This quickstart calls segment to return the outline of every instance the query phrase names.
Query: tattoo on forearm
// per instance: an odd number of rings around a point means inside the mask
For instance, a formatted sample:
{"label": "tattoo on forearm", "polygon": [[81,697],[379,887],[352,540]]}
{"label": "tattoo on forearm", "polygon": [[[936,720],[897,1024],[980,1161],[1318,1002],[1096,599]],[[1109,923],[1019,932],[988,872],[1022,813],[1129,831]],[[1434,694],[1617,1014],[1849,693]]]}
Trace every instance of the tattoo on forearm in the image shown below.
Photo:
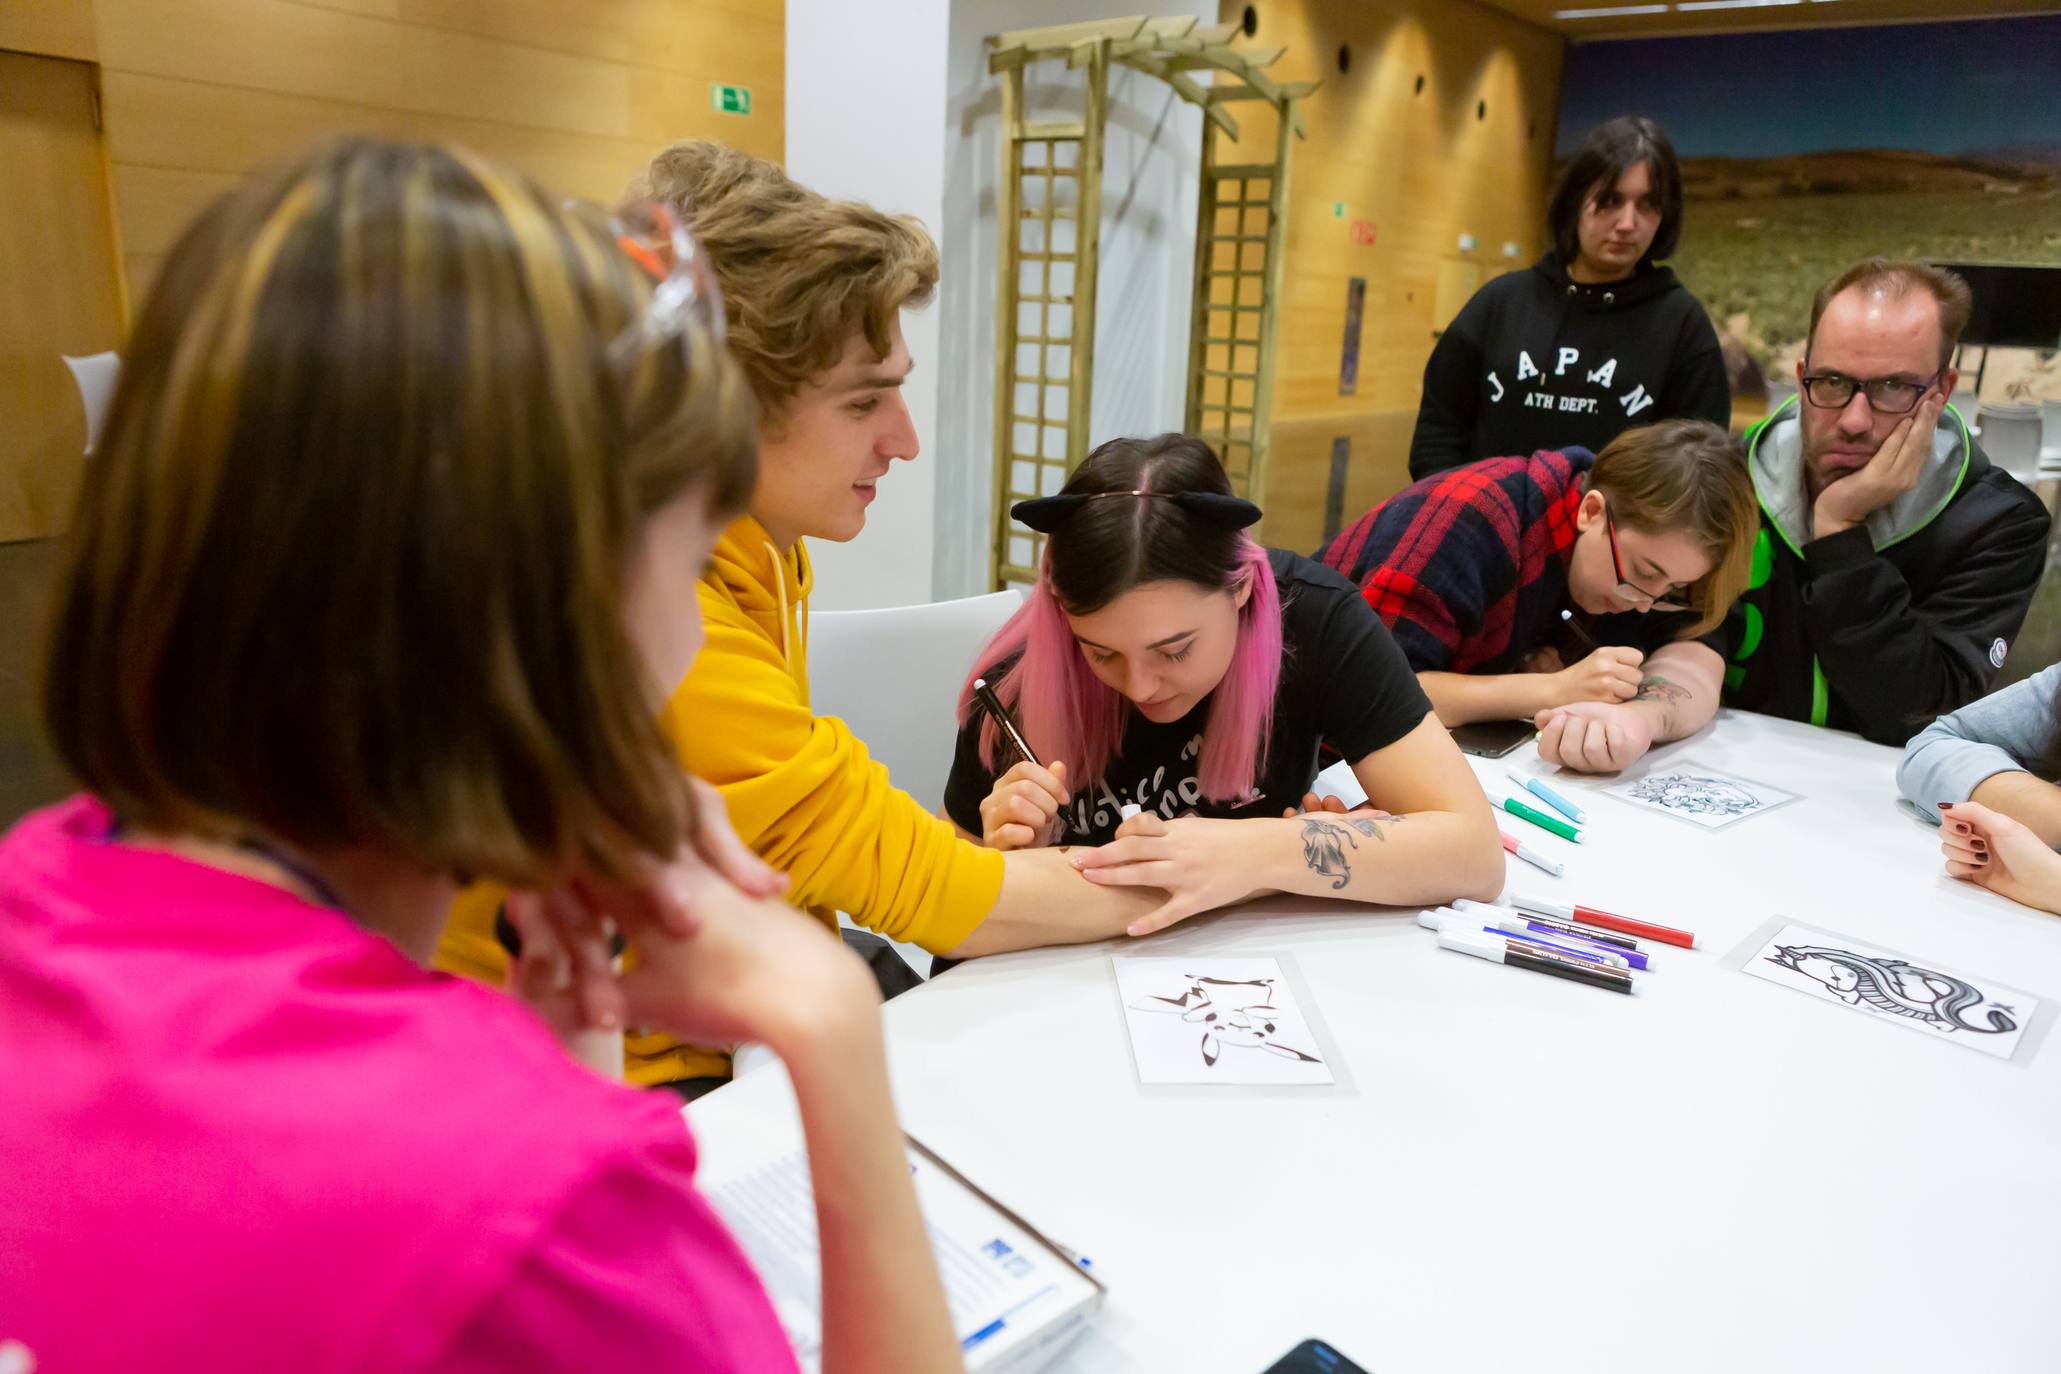
{"label": "tattoo on forearm", "polygon": [[1354,833],[1386,843],[1374,819],[1343,817],[1303,818],[1302,840],[1306,865],[1313,873],[1332,879],[1332,890],[1343,889],[1351,880],[1350,851],[1359,848]]}
{"label": "tattoo on forearm", "polygon": [[1689,690],[1661,676],[1651,675],[1642,680],[1633,701],[1657,702],[1662,708],[1663,734],[1671,736],[1677,732],[1681,707],[1693,696]]}

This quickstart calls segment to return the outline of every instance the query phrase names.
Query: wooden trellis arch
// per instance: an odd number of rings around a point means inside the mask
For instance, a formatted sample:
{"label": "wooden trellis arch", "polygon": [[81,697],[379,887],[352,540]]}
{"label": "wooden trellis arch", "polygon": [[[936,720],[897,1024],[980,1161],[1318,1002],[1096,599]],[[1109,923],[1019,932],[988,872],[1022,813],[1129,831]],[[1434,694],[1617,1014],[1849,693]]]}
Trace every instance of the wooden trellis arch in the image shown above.
{"label": "wooden trellis arch", "polygon": [[[1035,579],[1041,540],[1007,516],[1014,501],[1054,492],[1088,451],[1104,130],[1109,69],[1117,64],[1163,80],[1204,113],[1184,428],[1215,446],[1239,492],[1258,498],[1264,490],[1292,136],[1306,135],[1297,103],[1319,84],[1275,82],[1263,72],[1286,50],[1237,50],[1237,24],[1200,25],[1198,20],[1131,17],[1010,32],[990,37],[989,72],[1002,76],[1003,159],[999,208],[992,577],[996,587]],[[1024,74],[1031,63],[1058,59],[1086,73],[1085,106],[1080,120],[1029,122],[1024,113]],[[1272,159],[1222,161],[1218,140],[1240,138],[1228,105],[1267,102],[1278,115]]]}

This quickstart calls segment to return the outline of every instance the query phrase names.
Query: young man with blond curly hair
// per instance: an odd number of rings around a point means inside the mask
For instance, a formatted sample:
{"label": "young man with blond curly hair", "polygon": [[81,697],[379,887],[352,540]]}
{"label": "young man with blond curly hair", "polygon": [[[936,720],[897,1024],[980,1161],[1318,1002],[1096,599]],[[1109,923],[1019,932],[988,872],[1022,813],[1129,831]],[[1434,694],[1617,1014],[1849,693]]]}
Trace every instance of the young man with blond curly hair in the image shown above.
{"label": "young man with blond curly hair", "polygon": [[[961,957],[1115,936],[1168,899],[1159,889],[1097,887],[1081,877],[1058,849],[1003,854],[968,841],[893,782],[843,721],[811,710],[807,661],[808,601],[814,578],[804,540],[856,538],[892,464],[916,459],[920,445],[900,390],[914,365],[901,332],[900,312],[929,302],[939,273],[936,247],[918,221],[813,193],[764,160],[707,140],[692,140],[661,151],[631,192],[669,205],[690,230],[718,280],[727,308],[729,349],[741,364],[759,403],[758,475],[747,513],[726,529],[697,588],[707,642],[667,707],[667,725],[687,772],[716,785],[740,838],[789,881],[788,899],[817,915],[834,934],[839,910],[870,930],[939,954]],[[627,1047],[627,1077],[697,1091],[728,1075],[728,1054],[655,1036],[631,1035]],[[484,890],[461,901],[441,955],[442,966],[484,977],[499,977],[503,960],[490,935],[499,895]]]}

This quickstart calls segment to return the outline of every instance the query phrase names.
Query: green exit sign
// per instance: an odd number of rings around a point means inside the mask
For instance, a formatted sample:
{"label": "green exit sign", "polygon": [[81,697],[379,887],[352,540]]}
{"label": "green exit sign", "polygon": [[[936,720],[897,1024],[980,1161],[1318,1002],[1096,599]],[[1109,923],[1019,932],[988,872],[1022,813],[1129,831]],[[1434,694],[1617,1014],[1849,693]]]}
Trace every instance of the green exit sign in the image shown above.
{"label": "green exit sign", "polygon": [[712,83],[712,106],[718,112],[745,115],[751,115],[751,93],[749,87]]}

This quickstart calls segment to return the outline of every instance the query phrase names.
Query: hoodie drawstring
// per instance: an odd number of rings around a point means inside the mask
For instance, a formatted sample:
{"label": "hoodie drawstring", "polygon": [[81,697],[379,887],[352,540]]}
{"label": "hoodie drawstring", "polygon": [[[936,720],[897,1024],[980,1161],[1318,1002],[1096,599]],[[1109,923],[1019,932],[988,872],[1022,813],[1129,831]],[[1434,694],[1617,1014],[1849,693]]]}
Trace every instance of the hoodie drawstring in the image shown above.
{"label": "hoodie drawstring", "polygon": [[792,668],[789,630],[788,605],[785,589],[785,566],[779,550],[768,541],[762,541],[762,546],[766,548],[773,561],[775,583],[779,599],[779,618],[783,664]]}

